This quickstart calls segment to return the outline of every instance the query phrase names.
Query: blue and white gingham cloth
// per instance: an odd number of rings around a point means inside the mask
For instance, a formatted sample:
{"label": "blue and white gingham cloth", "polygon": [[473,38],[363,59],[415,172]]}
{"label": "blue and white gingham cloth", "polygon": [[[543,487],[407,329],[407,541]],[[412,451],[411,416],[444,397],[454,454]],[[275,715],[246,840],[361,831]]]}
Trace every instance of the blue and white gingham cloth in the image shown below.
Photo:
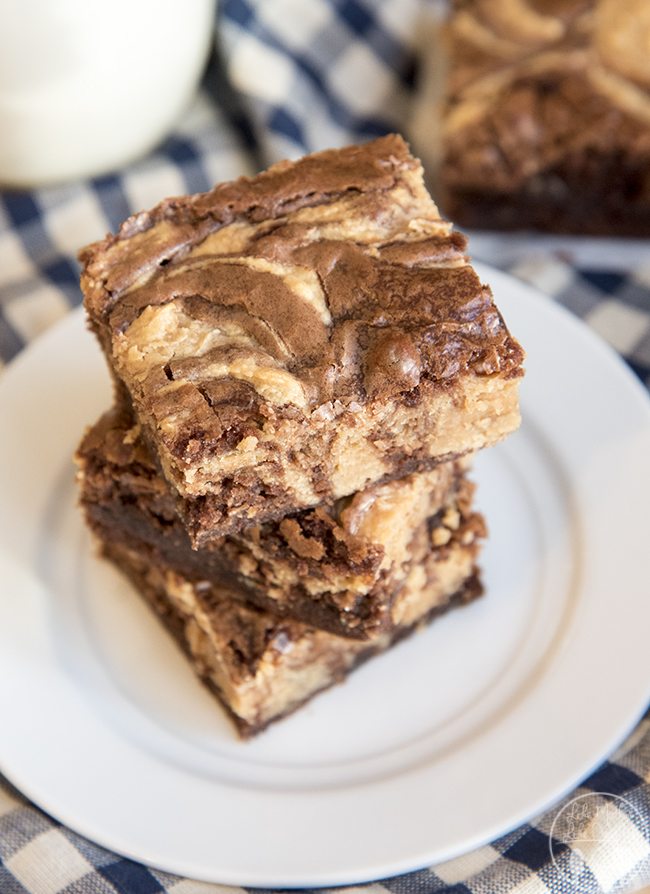
{"label": "blue and white gingham cloth", "polygon": [[[0,195],[0,367],[79,302],[77,248],[113,229],[130,213],[151,206],[163,196],[205,190],[215,182],[251,172],[275,159],[369,138],[394,129],[407,132],[417,77],[417,35],[427,0],[221,0],[218,33],[219,56],[210,63],[201,92],[172,135],[151,156],[114,174],[62,187]],[[546,894],[550,892],[628,892],[650,883],[650,716],[646,717],[619,750],[572,794],[554,809],[484,847],[445,864],[353,890],[400,894]],[[650,388],[650,245],[636,241],[561,240],[477,234],[472,243],[474,255],[510,270],[562,302],[614,346]],[[209,894],[230,894],[234,889],[181,879],[119,857],[87,841],[43,814],[0,777],[0,894]],[[607,838],[593,834],[594,824],[607,815]],[[595,793],[570,805],[572,797]]]}

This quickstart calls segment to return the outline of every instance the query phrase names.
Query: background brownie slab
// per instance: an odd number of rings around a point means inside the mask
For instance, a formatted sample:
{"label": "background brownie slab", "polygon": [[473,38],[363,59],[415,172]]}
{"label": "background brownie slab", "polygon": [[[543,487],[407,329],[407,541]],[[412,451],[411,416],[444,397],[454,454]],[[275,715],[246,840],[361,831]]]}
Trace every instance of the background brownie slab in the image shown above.
{"label": "background brownie slab", "polygon": [[401,598],[410,602],[401,626],[365,642],[343,638],[248,607],[233,598],[226,587],[189,580],[159,563],[154,553],[110,540],[103,544],[103,553],[127,575],[150,604],[189,657],[197,674],[226,707],[242,736],[248,737],[262,730],[270,723],[294,711],[317,693],[344,679],[358,664],[387,649],[396,641],[409,634],[419,625],[454,606],[465,604],[480,595],[482,590],[477,574],[469,562],[466,576],[457,590],[407,588]]}
{"label": "background brownie slab", "polygon": [[[177,517],[169,487],[158,472],[129,414],[116,408],[103,416],[84,438],[79,450],[81,500],[88,522],[103,540],[141,546],[161,563],[192,579],[228,583],[234,597],[341,635],[364,638],[403,621],[396,601],[410,576],[419,574],[420,586],[444,586],[445,591],[458,589],[474,561],[485,532],[482,518],[471,510],[473,487],[465,478],[462,461],[438,465],[434,470],[382,485],[375,485],[332,506],[324,506],[223,538],[199,550],[192,549],[187,533]],[[425,564],[432,556],[431,579],[424,574]]]}
{"label": "background brownie slab", "polygon": [[495,442],[518,426],[517,388],[523,354],[501,319],[488,287],[482,285],[464,255],[465,241],[439,214],[423,184],[421,167],[401,138],[391,135],[368,144],[281,163],[253,179],[243,178],[202,195],[170,200],[127,221],[118,234],[84,249],[82,284],[89,317],[167,478],[182,496],[179,506],[195,545],[251,524],[348,495],[375,481],[398,476]]}
{"label": "background brownie slab", "polygon": [[650,4],[645,0],[526,0],[514,4],[493,0],[458,0],[448,28],[449,74],[447,101],[443,112],[442,203],[445,212],[462,225],[484,228],[538,228],[565,232],[650,235]]}

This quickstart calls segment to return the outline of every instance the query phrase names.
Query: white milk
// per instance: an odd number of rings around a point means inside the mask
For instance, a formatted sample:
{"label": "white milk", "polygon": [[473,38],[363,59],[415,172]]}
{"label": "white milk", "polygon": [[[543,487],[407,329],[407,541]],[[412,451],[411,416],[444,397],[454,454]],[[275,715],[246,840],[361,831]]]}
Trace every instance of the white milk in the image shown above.
{"label": "white milk", "polygon": [[93,175],[111,170],[146,152],[164,137],[190,99],[202,72],[214,30],[214,0],[1,0],[0,5],[0,185],[33,186]]}

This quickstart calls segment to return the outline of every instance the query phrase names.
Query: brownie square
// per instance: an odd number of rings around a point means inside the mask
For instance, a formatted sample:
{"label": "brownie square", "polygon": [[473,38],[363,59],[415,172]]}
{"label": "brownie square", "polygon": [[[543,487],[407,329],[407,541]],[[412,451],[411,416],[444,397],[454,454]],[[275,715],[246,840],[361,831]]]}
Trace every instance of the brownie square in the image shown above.
{"label": "brownie square", "polygon": [[488,0],[457,0],[447,26],[445,42],[449,58],[446,94],[443,104],[440,179],[442,209],[467,227],[517,229],[532,228],[559,232],[620,235],[650,235],[650,5],[644,0],[523,0],[513,8]]}
{"label": "brownie square", "polygon": [[[127,410],[117,407],[104,415],[85,435],[77,455],[82,506],[89,524],[103,542],[118,543],[139,551],[188,580],[228,587],[232,598],[342,636],[365,639],[414,621],[419,612],[417,600],[424,589],[431,599],[458,590],[474,566],[485,531],[483,520],[472,508],[473,486],[467,479],[463,460],[441,464],[428,472],[412,474],[401,480],[371,486],[347,498],[220,538],[195,551],[176,513],[175,500]],[[407,589],[416,593],[416,603],[403,595]]]}
{"label": "brownie square", "polygon": [[128,220],[118,232],[82,251],[84,304],[117,381],[121,401],[130,403],[163,474],[178,494],[178,508],[194,546],[302,509],[336,501],[375,483],[399,477],[494,443],[518,427],[518,391],[523,352],[506,328],[488,287],[482,284],[466,258],[464,237],[442,218],[423,184],[421,166],[400,137],[393,136],[280,164],[259,175],[218,186],[205,194],[169,200]]}
{"label": "brownie square", "polygon": [[483,593],[476,571],[471,569],[456,591],[409,589],[400,598],[411,600],[413,608],[410,619],[392,630],[365,641],[342,638],[288,619],[283,619],[243,604],[232,596],[227,586],[189,579],[159,562],[159,557],[149,550],[114,540],[99,541],[105,556],[127,575],[154,610],[189,658],[197,675],[219,699],[230,715],[242,737],[247,738],[263,730],[272,722],[294,711],[316,694],[343,680],[360,663],[382,652],[426,622],[455,606],[465,604]]}

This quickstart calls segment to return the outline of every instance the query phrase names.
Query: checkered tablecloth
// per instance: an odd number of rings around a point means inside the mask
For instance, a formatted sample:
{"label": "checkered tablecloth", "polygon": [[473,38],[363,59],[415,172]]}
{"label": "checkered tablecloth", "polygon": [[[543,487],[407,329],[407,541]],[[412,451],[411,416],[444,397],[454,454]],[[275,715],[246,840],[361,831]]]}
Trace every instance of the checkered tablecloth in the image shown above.
{"label": "checkered tablecloth", "polygon": [[[76,253],[79,247],[113,229],[130,213],[153,204],[163,196],[207,189],[213,182],[251,172],[272,160],[397,129],[408,132],[417,71],[417,36],[425,4],[418,0],[223,0],[219,12],[218,47],[198,96],[173,133],[153,155],[123,170],[82,183],[0,196],[0,364],[7,364],[30,342],[80,302]],[[496,841],[452,862],[353,890],[413,894],[444,891],[450,894],[544,894],[548,892],[625,892],[650,883],[650,717],[646,717],[619,750],[560,805]],[[635,240],[566,240],[474,234],[473,254],[513,272],[562,302],[615,347],[645,384],[650,386],[650,245]],[[0,777],[0,894],[151,894],[157,892],[226,894],[234,889],[180,879],[122,858],[87,841],[43,814]]]}

